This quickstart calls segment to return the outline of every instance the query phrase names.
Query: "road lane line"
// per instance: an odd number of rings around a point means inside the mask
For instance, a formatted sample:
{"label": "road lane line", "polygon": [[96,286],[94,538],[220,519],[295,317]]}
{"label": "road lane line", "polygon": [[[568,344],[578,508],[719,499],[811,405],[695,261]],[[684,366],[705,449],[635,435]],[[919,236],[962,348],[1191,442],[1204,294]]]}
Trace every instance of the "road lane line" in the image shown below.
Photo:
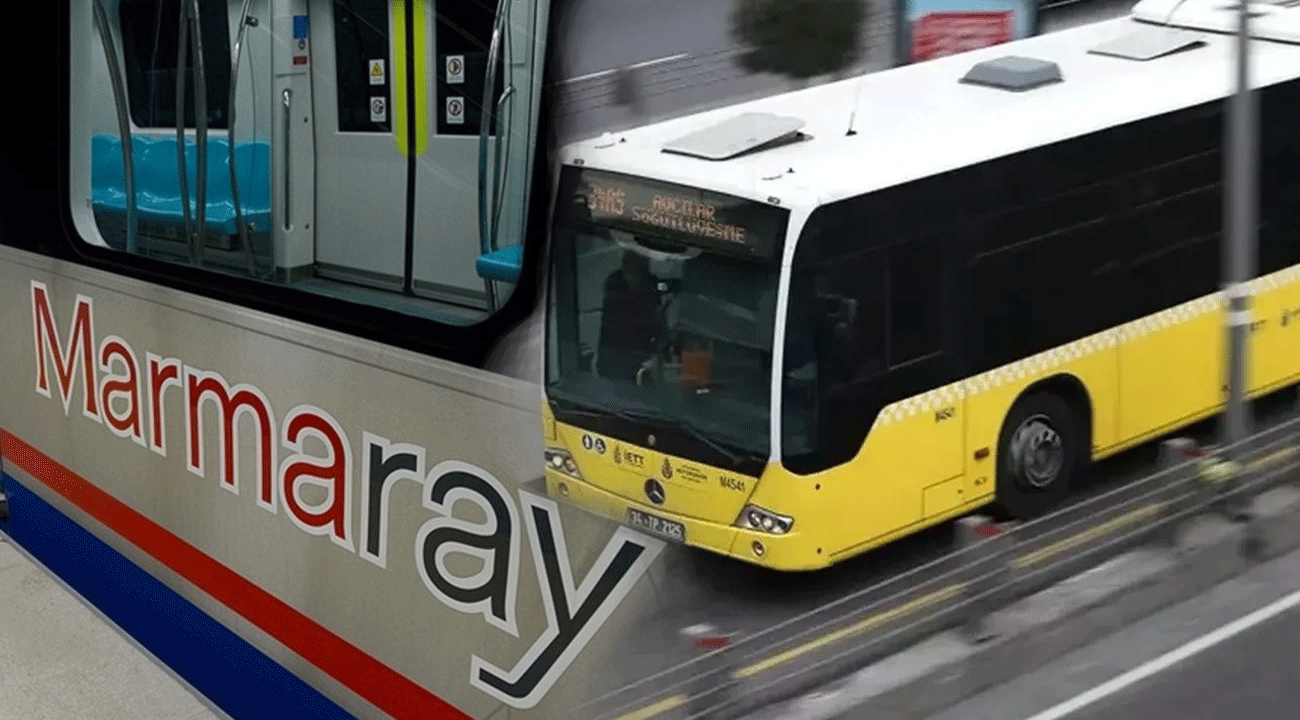
{"label": "road lane line", "polygon": [[[1011,560],[1015,569],[1023,569],[1043,561],[1048,558],[1109,534],[1124,526],[1153,517],[1168,504],[1164,502],[1156,502],[1136,509],[1062,539],[1037,550]],[[1296,448],[1284,448],[1246,463],[1246,470],[1257,471],[1271,468],[1300,451]],[[1221,480],[1211,479],[1212,483],[1218,484]]]}
{"label": "road lane line", "polygon": [[734,675],[737,679],[750,677],[847,637],[858,634],[888,622],[943,602],[958,596],[965,588],[965,584],[954,584],[911,600],[890,610],[869,616],[849,626],[827,634],[784,652],[767,658],[737,671]]}
{"label": "road lane line", "polygon": [[[638,69],[668,62],[688,57],[686,52],[635,63],[625,67]],[[612,74],[617,72],[618,68],[612,68],[561,80],[558,84],[568,84],[597,78]]]}
{"label": "road lane line", "polygon": [[[850,625],[822,635],[791,649],[768,657],[733,672],[732,677],[738,680],[747,679],[836,642],[949,600],[965,589],[965,583],[955,583],[928,594],[914,598],[891,609],[869,616]],[[1155,516],[1168,503],[1158,502],[1137,508],[1010,561],[1014,568],[1023,569],[1112,533],[1122,528]],[[685,704],[687,698],[682,695],[670,695],[639,709],[618,717],[617,720],[644,720],[652,718]],[[1300,453],[1300,448],[1284,448],[1247,463],[1247,468],[1256,471],[1278,465],[1280,461]],[[1052,720],[1065,716],[1047,714],[1050,710],[1028,720]],[[1079,709],[1081,705],[1067,712]]]}
{"label": "road lane line", "polygon": [[1058,720],[1173,666],[1178,663],[1300,605],[1300,590],[1189,642],[1136,668],[1033,716],[1027,720]]}
{"label": "road lane line", "polygon": [[648,720],[684,705],[688,700],[687,696],[679,694],[666,697],[652,704],[620,716],[615,720]]}
{"label": "road lane line", "polygon": [[1104,522],[1012,560],[1011,565],[1017,569],[1023,569],[1053,556],[1072,549],[1110,533],[1120,528],[1154,516],[1164,507],[1165,503],[1154,503],[1128,512]]}

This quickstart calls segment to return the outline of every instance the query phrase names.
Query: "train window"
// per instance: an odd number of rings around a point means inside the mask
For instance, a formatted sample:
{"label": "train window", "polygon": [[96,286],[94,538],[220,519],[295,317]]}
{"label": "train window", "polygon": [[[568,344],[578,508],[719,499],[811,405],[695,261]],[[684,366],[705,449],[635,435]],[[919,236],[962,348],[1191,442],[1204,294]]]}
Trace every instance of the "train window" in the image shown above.
{"label": "train window", "polygon": [[[235,275],[453,324],[474,324],[504,305],[518,279],[530,200],[546,189],[533,186],[548,0],[502,3],[464,0],[123,0],[119,3],[76,4],[72,10],[71,207],[81,237],[90,244],[222,274]],[[195,125],[197,108],[208,122]]]}
{"label": "train window", "polygon": [[[120,0],[117,11],[120,19],[122,55],[131,120],[141,128],[174,128],[176,123],[176,96],[181,0]],[[206,122],[209,128],[226,128],[229,91],[229,38],[225,0],[201,0],[197,3],[199,36],[202,46],[201,52],[189,46],[181,70],[185,97],[194,98],[195,60],[201,57],[205,83]],[[184,127],[195,127],[194,102],[184,104]]]}
{"label": "train window", "polygon": [[[437,132],[442,135],[478,135],[486,118],[491,133],[496,131],[492,113],[482,113],[480,96],[488,78],[488,64],[495,3],[484,0],[461,0],[445,3],[435,25],[437,52],[436,96],[435,107],[443,109],[437,116]],[[494,97],[501,97],[502,76],[498,71],[493,79],[495,87]],[[466,109],[460,114],[452,111],[458,107]],[[503,60],[508,64],[516,60],[508,57]]]}
{"label": "train window", "polygon": [[342,132],[373,132],[388,133],[393,130],[387,113],[372,112],[372,99],[377,98],[390,105],[392,97],[389,81],[392,60],[390,53],[389,0],[348,0],[334,3],[335,74],[337,98],[338,130]]}

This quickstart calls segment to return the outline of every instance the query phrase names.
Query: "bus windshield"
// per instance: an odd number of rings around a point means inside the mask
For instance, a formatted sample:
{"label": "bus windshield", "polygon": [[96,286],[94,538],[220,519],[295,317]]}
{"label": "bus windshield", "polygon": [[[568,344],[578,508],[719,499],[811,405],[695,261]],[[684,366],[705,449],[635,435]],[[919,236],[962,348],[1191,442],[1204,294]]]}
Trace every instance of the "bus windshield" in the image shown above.
{"label": "bus windshield", "polygon": [[769,448],[773,334],[781,239],[788,212],[765,204],[637,178],[577,168],[566,168],[557,205],[552,261],[546,384],[558,420],[576,412],[585,428],[598,417],[633,419],[639,427],[656,432],[679,432],[723,455],[765,459]]}

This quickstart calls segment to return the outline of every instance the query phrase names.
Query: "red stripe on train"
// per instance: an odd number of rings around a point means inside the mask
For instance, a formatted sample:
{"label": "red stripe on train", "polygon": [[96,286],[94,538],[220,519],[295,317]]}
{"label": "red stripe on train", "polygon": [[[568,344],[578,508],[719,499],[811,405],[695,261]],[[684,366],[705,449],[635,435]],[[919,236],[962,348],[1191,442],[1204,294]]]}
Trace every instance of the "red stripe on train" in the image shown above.
{"label": "red stripe on train", "polygon": [[244,618],[383,711],[400,720],[471,720],[470,716],[385,665],[97,487],[5,429],[0,429],[0,453],[20,468]]}

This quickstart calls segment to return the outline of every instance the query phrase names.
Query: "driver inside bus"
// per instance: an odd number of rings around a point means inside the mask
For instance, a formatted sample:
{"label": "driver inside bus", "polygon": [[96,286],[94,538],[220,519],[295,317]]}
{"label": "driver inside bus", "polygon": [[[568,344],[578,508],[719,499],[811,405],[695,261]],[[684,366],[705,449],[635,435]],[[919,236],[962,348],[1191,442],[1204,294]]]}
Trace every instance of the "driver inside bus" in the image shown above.
{"label": "driver inside bus", "polygon": [[635,381],[639,370],[654,357],[663,333],[663,325],[660,313],[660,297],[655,276],[651,273],[648,258],[632,250],[624,250],[621,268],[610,274],[605,282],[596,368],[599,375],[606,378]]}

